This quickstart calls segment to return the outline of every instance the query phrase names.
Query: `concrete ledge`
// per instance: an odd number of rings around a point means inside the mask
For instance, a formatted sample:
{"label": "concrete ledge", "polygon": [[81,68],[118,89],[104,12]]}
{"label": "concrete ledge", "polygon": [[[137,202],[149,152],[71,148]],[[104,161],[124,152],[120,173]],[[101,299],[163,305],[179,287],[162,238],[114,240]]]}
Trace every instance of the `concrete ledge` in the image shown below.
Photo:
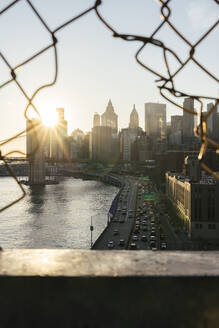
{"label": "concrete ledge", "polygon": [[156,251],[96,251],[82,250],[26,249],[18,250],[4,250],[0,252],[0,276],[45,276],[58,277],[62,276],[69,277],[125,277],[130,276],[135,277],[140,276],[144,277],[157,276],[219,276],[219,252],[206,252]]}
{"label": "concrete ledge", "polygon": [[88,251],[66,250],[7,250],[0,253],[0,328],[20,327],[24,328],[51,327],[95,328],[130,327],[207,328],[217,328],[219,323],[219,252],[165,252],[137,251]]}

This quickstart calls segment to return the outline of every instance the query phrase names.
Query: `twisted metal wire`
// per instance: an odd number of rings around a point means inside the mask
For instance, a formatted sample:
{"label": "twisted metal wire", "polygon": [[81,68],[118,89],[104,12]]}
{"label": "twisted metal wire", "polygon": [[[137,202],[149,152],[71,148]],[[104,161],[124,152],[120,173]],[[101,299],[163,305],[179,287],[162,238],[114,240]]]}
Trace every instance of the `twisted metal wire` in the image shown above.
{"label": "twisted metal wire", "polygon": [[[189,113],[200,117],[200,124],[196,129],[196,133],[199,137],[201,141],[201,146],[198,158],[199,158],[202,168],[219,180],[219,175],[210,168],[204,163],[204,158],[209,144],[215,148],[217,153],[219,152],[219,145],[208,136],[207,121],[208,117],[215,111],[219,102],[219,98],[209,97],[201,95],[189,94],[175,88],[174,78],[187,66],[189,62],[192,62],[215,81],[218,82],[217,77],[207,70],[205,66],[201,64],[195,56],[196,47],[204,40],[208,37],[211,32],[215,29],[219,22],[214,22],[210,28],[193,44],[175,27],[171,21],[172,12],[169,5],[173,0],[158,0],[161,6],[160,10],[162,18],[161,22],[150,35],[144,36],[125,34],[120,33],[104,18],[99,9],[104,2],[100,0],[94,1],[94,5],[78,14],[52,30],[36,8],[31,0],[15,0],[0,11],[0,17],[12,8],[17,5],[18,2],[25,1],[28,6],[50,35],[51,41],[47,46],[41,49],[25,60],[14,67],[10,64],[6,54],[0,53],[1,58],[10,71],[11,78],[0,84],[0,89],[14,82],[27,101],[24,111],[24,118],[28,120],[28,109],[32,107],[41,121],[40,113],[34,103],[34,99],[43,88],[51,87],[56,83],[58,74],[58,60],[57,47],[58,39],[57,35],[60,30],[91,12],[95,12],[99,20],[104,24],[106,28],[112,32],[113,36],[128,42],[137,41],[142,43],[135,54],[135,58],[138,64],[145,69],[155,75],[158,79],[155,81],[162,97],[166,99],[167,101]],[[42,85],[34,91],[30,97],[28,95],[25,89],[18,79],[18,69],[24,66],[46,52],[53,48],[55,71],[51,82]],[[189,52],[187,58],[183,61],[177,53],[160,40],[155,38],[159,31],[167,24],[181,40],[189,46]],[[163,59],[167,69],[168,78],[159,72],[154,70],[140,59],[140,55],[148,44],[161,48],[163,51]],[[17,150],[15,150],[2,156],[0,152],[0,159],[3,161],[11,175],[19,186],[23,194],[16,200],[0,209],[0,212],[14,204],[25,196],[25,191],[20,183],[17,179],[12,169],[7,162],[7,157],[13,153],[25,154]],[[177,103],[177,98],[190,97],[200,103],[200,111],[192,110]],[[203,99],[208,99],[215,100],[215,104],[207,114],[203,115]],[[172,75],[167,55],[172,54],[180,66]],[[31,130],[31,128],[27,131],[26,129],[5,140],[0,143],[0,148],[13,140],[18,138]],[[219,0],[210,0],[218,4]],[[170,96],[174,96],[176,100],[170,99]]]}
{"label": "twisted metal wire", "polygon": [[[207,97],[202,95],[186,93],[181,90],[177,90],[175,86],[174,80],[181,71],[187,66],[189,62],[193,62],[197,66],[217,83],[219,80],[215,75],[208,71],[206,67],[199,62],[195,57],[196,48],[201,42],[207,38],[212,31],[216,29],[217,25],[219,24],[219,20],[213,22],[211,27],[193,44],[175,27],[171,21],[171,9],[169,5],[173,0],[158,0],[161,6],[160,11],[161,13],[162,21],[149,36],[144,36],[125,34],[118,33],[114,27],[109,24],[100,12],[98,7],[95,8],[96,14],[102,22],[113,34],[113,36],[129,42],[134,41],[140,41],[142,44],[135,54],[135,58],[138,64],[153,74],[158,78],[155,82],[158,83],[157,87],[158,87],[160,94],[164,99],[176,106],[193,115],[200,117],[200,123],[195,130],[197,136],[199,136],[201,142],[201,146],[198,157],[201,167],[210,174],[219,180],[219,175],[204,163],[204,155],[206,154],[209,144],[215,148],[218,155],[219,151],[219,144],[217,143],[208,136],[207,120],[212,113],[217,110],[217,107],[219,103],[219,98],[211,97]],[[177,53],[165,45],[165,43],[155,38],[159,31],[161,31],[165,24],[171,28],[177,36],[180,39],[189,46],[189,51],[186,59],[182,61]],[[161,48],[163,51],[163,59],[167,70],[168,78],[158,71],[156,71],[141,61],[140,55],[148,44]],[[200,106],[200,111],[192,110],[181,105],[170,98],[170,94],[176,98],[189,97],[199,102]],[[173,55],[177,62],[179,63],[180,67],[171,74],[170,65],[167,58],[168,53]],[[203,115],[203,99],[215,100],[214,106],[210,109],[206,115]],[[218,4],[219,4],[219,0],[210,0]]]}

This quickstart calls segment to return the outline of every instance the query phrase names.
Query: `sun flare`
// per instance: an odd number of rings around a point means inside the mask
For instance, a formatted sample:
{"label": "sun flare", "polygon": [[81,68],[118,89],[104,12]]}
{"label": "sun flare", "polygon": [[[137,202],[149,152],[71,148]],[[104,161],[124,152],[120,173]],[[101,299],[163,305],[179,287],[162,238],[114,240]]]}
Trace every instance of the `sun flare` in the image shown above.
{"label": "sun flare", "polygon": [[43,124],[49,127],[54,127],[56,124],[58,119],[57,117],[57,113],[55,109],[52,109],[48,108],[42,111],[40,111],[40,112],[42,119]]}

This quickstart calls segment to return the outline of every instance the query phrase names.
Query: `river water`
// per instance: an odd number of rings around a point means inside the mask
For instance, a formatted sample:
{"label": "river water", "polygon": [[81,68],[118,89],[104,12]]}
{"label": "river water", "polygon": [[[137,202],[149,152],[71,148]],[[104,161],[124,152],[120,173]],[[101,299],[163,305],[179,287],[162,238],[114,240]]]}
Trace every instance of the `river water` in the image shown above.
{"label": "river water", "polygon": [[[107,218],[107,213],[110,207],[112,201],[118,191],[118,188],[95,181],[84,181],[80,179],[68,178],[63,178],[58,185],[48,185],[44,187],[34,187],[24,186],[27,192],[27,196],[22,200],[8,209],[0,213],[0,246],[4,248],[62,248],[89,249],[91,240],[90,226],[91,218],[92,217],[94,229],[93,234],[93,240],[96,239],[106,226]],[[0,202],[1,207],[16,199],[21,194],[19,189],[13,179],[8,177],[0,177],[0,189],[1,193]]]}

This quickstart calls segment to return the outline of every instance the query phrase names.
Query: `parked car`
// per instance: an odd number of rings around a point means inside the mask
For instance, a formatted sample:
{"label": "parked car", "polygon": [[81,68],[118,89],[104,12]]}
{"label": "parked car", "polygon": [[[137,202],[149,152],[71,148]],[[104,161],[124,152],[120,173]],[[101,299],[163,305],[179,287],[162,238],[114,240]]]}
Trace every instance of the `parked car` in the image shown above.
{"label": "parked car", "polygon": [[167,248],[167,244],[163,242],[162,244],[161,242],[161,249],[164,250]]}
{"label": "parked car", "polygon": [[125,244],[125,240],[124,239],[120,239],[119,241],[119,245],[122,246],[126,245]]}
{"label": "parked car", "polygon": [[108,248],[114,248],[114,242],[112,241],[108,241],[108,245],[107,243]]}
{"label": "parked car", "polygon": [[134,242],[130,244],[130,249],[132,249],[132,250],[137,248],[136,242],[135,244]]}
{"label": "parked car", "polygon": [[153,240],[150,244],[150,248],[153,250],[157,250],[157,247],[155,242]]}

